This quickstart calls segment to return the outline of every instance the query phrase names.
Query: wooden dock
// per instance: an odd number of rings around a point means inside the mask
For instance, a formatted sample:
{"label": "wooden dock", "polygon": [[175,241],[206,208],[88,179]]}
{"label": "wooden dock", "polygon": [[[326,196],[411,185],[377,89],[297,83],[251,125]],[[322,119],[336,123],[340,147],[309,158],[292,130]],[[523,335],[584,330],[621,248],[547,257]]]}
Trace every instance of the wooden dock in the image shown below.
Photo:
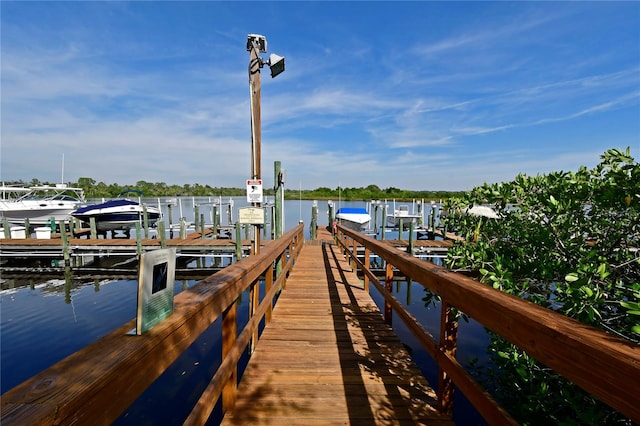
{"label": "wooden dock", "polygon": [[[90,254],[101,255],[134,255],[139,251],[150,251],[162,248],[162,243],[160,239],[152,238],[147,238],[139,240],[128,238],[68,238],[65,245],[71,256],[81,256]],[[30,238],[23,239],[0,239],[0,254],[4,257],[62,257],[64,249],[63,238],[40,239]],[[232,253],[236,251],[236,241],[227,239],[201,238],[200,233],[189,234],[187,238],[174,238],[166,240],[166,248],[176,248],[178,253],[191,252]],[[252,244],[251,240],[241,240],[240,244],[244,252],[250,251]]]}
{"label": "wooden dock", "polygon": [[453,424],[451,418],[438,413],[436,395],[390,326],[386,324],[380,311],[333,243],[321,240],[331,238],[328,233],[320,232],[319,242],[306,243],[274,309],[273,319],[266,327],[242,377],[234,409],[226,414],[222,424],[227,425],[249,424],[272,425],[384,424]]}

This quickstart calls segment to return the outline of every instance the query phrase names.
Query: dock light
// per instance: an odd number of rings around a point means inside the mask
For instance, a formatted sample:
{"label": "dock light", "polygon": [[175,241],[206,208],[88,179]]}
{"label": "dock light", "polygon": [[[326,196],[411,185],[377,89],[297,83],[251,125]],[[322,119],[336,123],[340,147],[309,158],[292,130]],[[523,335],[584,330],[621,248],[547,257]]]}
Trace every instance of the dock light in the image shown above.
{"label": "dock light", "polygon": [[271,72],[271,77],[274,78],[285,70],[285,58],[275,54],[270,54],[268,64],[270,68]]}

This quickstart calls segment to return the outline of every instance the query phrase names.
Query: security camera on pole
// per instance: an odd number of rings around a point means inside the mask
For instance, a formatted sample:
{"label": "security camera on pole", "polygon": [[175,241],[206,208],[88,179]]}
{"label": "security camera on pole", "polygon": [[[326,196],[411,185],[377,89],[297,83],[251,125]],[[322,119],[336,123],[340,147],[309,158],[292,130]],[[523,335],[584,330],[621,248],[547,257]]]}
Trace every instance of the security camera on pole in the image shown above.
{"label": "security camera on pole", "polygon": [[[266,63],[270,66],[272,79],[284,71],[285,58],[271,53],[268,61],[263,60],[258,53],[266,53],[267,49],[267,42],[264,36],[257,34],[249,34],[247,37],[247,50],[249,53],[249,77],[251,104],[251,181],[261,181],[261,148],[260,95],[261,91],[260,70]],[[260,225],[255,225],[254,230],[254,253],[257,254],[260,250]],[[251,202],[252,206],[257,207],[261,207],[262,200],[259,202]]]}

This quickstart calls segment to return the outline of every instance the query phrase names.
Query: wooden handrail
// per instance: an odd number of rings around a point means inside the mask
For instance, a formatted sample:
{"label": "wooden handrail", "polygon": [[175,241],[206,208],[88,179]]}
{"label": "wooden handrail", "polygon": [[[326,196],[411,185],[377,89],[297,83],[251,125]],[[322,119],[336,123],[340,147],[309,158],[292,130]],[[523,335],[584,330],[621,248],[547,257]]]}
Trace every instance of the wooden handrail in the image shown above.
{"label": "wooden handrail", "polygon": [[265,273],[272,273],[274,263],[280,259],[287,259],[282,271],[245,327],[234,341],[219,370],[205,392],[214,401],[199,402],[190,419],[201,419],[211,411],[223,387],[228,384],[230,372],[235,371],[242,350],[238,347],[249,342],[264,315],[268,312],[279,287],[284,286],[284,281],[304,243],[303,226],[299,225],[279,239],[266,244],[259,255],[250,256],[212,275],[174,297],[174,313],[143,336],[131,336],[126,333],[135,327],[134,319],[116,330],[3,394],[1,398],[2,409],[0,417],[3,425],[20,424],[109,424],[136,400],[217,318],[234,305],[243,292],[256,285]]}
{"label": "wooden handrail", "polygon": [[[339,225],[337,240],[346,251],[355,246],[345,239],[353,240],[395,267],[405,276],[419,283],[441,297],[444,303],[455,307],[486,327],[528,353],[540,362],[629,418],[635,422],[640,422],[640,346],[540,306],[494,289],[468,277],[416,258],[391,246]],[[416,322],[408,327],[420,340],[431,355],[450,377],[456,385],[490,424],[507,423],[512,421],[508,415],[500,420],[500,413],[489,394],[478,386],[455,360],[445,354],[430,335]],[[375,285],[375,277],[372,273],[364,272]],[[394,297],[381,289],[376,285],[386,298]],[[405,309],[393,303],[393,307],[399,312]],[[363,263],[356,259],[358,266],[363,269]],[[355,251],[347,254],[357,259]],[[411,317],[406,311],[399,316]]]}

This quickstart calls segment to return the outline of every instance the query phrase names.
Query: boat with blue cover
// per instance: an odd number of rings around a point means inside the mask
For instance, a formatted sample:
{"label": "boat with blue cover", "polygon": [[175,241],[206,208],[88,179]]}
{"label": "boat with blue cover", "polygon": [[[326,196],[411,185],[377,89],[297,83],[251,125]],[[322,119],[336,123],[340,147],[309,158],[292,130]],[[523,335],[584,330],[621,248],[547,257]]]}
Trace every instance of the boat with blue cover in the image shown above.
{"label": "boat with blue cover", "polygon": [[144,205],[141,201],[137,201],[127,198],[121,198],[128,193],[135,193],[142,195],[141,191],[135,190],[128,190],[120,194],[119,198],[80,208],[74,211],[71,215],[88,226],[90,223],[91,218],[95,218],[96,228],[99,231],[103,231],[129,229],[134,226],[138,222],[142,224],[145,212],[150,226],[154,225],[163,215],[158,207]]}
{"label": "boat with blue cover", "polygon": [[359,231],[366,229],[369,224],[371,217],[368,211],[364,208],[344,207],[339,209],[336,214],[336,218],[340,223],[349,228]]}

